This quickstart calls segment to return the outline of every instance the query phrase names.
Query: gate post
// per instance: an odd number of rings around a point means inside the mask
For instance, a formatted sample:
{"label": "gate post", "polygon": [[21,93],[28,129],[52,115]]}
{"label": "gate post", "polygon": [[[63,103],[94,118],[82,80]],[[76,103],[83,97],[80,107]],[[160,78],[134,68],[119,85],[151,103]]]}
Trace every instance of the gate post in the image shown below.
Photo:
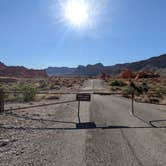
{"label": "gate post", "polygon": [[5,98],[4,94],[4,91],[1,87],[0,92],[0,113],[4,112],[4,96]]}
{"label": "gate post", "polygon": [[134,99],[135,95],[133,91],[132,93],[132,113],[134,116]]}
{"label": "gate post", "polygon": [[78,122],[81,123],[80,116],[80,101],[78,101]]}

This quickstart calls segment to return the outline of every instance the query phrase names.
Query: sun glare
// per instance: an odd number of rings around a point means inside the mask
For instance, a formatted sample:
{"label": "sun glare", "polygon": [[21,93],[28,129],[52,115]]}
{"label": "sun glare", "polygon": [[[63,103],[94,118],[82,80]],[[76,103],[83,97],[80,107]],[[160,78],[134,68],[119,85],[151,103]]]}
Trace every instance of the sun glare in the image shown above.
{"label": "sun glare", "polygon": [[69,22],[70,23],[74,26],[79,27],[84,25],[88,23],[89,15],[89,8],[88,4],[84,1],[80,0],[68,0],[64,7],[64,11],[65,17]]}
{"label": "sun glare", "polygon": [[68,30],[70,29],[74,29],[77,31],[82,33],[84,31],[94,32],[97,27],[97,24],[99,24],[99,21],[104,20],[102,12],[103,14],[104,12],[104,6],[106,5],[106,1],[108,0],[52,0],[53,2],[51,9],[54,19],[56,22],[62,24],[66,26]]}

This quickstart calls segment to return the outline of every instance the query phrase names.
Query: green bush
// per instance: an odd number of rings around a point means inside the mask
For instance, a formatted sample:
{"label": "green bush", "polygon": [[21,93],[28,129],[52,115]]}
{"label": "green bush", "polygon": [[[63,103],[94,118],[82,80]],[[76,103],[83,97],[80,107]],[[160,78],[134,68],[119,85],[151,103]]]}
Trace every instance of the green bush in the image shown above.
{"label": "green bush", "polygon": [[128,85],[126,83],[120,80],[115,80],[111,82],[110,85],[113,86],[118,86],[122,87]]}
{"label": "green bush", "polygon": [[22,99],[24,102],[28,102],[33,101],[36,94],[36,88],[32,85],[22,84],[18,86],[17,90],[22,92],[22,93],[18,95],[18,99]]}

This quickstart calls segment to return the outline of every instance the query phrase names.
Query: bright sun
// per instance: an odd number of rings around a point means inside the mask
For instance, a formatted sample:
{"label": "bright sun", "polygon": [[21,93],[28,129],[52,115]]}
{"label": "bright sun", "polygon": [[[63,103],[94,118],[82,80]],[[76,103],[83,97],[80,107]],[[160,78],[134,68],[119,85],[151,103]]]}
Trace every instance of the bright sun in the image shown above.
{"label": "bright sun", "polygon": [[78,31],[78,32],[93,31],[95,32],[95,29],[97,29],[97,24],[98,24],[100,20],[104,20],[103,17],[102,10],[103,12],[105,5],[106,7],[106,1],[108,0],[51,0],[54,2],[51,7],[52,12],[54,19],[55,22],[58,23],[65,25],[67,28],[66,32],[67,31],[72,29]]}
{"label": "bright sun", "polygon": [[65,17],[69,22],[71,24],[76,27],[80,27],[85,25],[88,24],[89,19],[89,15],[90,9],[89,11],[89,6],[85,1],[81,0],[68,0],[64,7]]}

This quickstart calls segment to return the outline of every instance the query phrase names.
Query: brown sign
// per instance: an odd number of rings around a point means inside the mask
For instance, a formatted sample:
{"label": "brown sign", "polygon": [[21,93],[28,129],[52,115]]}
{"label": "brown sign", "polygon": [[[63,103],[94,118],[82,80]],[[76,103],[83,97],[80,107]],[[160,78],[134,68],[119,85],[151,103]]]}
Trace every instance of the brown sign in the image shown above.
{"label": "brown sign", "polygon": [[91,94],[85,93],[81,93],[76,95],[76,100],[79,101],[91,101]]}

